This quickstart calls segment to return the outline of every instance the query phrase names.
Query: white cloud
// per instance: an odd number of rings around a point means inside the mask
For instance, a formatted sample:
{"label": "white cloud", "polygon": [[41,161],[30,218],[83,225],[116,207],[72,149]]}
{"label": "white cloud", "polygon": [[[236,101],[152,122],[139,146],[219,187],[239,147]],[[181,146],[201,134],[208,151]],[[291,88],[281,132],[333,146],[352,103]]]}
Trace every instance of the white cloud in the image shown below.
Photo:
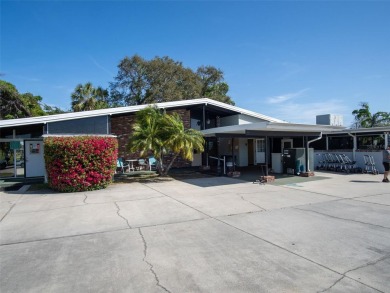
{"label": "white cloud", "polygon": [[269,97],[266,99],[268,104],[279,104],[285,102],[289,100],[300,96],[305,92],[309,90],[309,88],[305,88],[307,89],[304,89],[294,93],[289,93],[277,96]]}

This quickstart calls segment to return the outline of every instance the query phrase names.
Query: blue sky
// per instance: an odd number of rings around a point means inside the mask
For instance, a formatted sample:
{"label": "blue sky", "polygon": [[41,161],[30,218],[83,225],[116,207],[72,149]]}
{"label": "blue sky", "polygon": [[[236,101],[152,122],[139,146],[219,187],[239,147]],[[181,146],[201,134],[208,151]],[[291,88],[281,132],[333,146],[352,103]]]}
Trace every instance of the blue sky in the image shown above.
{"label": "blue sky", "polygon": [[390,1],[172,1],[17,1],[1,0],[1,27],[0,78],[12,83],[21,91],[43,96],[43,102],[66,109],[70,109],[70,95],[77,84],[90,81],[97,86],[108,87],[117,73],[117,64],[126,56],[139,55],[146,59],[167,56],[194,70],[201,65],[211,65],[221,69],[230,88],[229,94],[237,106],[291,122],[315,124],[315,116],[322,114],[340,114],[344,116],[344,125],[349,127],[353,119],[351,113],[363,101],[369,102],[372,112],[390,111]]}

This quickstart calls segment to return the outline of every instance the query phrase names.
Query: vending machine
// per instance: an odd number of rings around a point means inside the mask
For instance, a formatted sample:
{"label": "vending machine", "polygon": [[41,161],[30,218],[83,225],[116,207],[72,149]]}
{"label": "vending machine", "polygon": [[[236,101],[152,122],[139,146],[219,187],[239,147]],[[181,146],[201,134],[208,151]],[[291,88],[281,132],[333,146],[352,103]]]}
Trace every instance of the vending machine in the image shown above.
{"label": "vending machine", "polygon": [[[300,173],[308,171],[306,167],[306,155],[305,157],[306,152],[305,148],[294,148],[290,149],[284,149],[282,154],[283,158],[283,174],[299,175]],[[310,170],[314,170],[314,149],[309,147],[309,162]]]}

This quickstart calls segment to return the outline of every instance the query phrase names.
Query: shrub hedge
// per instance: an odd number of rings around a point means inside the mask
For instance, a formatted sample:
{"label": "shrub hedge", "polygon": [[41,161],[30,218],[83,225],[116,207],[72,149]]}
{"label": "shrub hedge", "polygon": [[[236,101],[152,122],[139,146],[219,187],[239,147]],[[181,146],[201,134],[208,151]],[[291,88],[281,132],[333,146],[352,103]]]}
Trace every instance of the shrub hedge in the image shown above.
{"label": "shrub hedge", "polygon": [[74,137],[49,137],[44,139],[44,145],[45,161],[48,178],[48,185],[53,189],[62,192],[75,192],[100,189],[107,187],[111,182],[116,166],[116,162],[118,150],[118,143],[116,138],[110,137],[88,136],[78,136]]}

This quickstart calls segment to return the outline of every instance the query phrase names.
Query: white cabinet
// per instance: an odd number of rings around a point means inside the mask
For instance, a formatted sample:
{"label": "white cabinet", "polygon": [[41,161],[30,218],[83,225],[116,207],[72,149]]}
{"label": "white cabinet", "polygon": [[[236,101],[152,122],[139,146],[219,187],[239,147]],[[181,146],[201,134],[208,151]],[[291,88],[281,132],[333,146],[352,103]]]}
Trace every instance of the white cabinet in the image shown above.
{"label": "white cabinet", "polygon": [[272,153],[272,169],[274,172],[275,173],[283,173],[282,155],[281,153]]}

